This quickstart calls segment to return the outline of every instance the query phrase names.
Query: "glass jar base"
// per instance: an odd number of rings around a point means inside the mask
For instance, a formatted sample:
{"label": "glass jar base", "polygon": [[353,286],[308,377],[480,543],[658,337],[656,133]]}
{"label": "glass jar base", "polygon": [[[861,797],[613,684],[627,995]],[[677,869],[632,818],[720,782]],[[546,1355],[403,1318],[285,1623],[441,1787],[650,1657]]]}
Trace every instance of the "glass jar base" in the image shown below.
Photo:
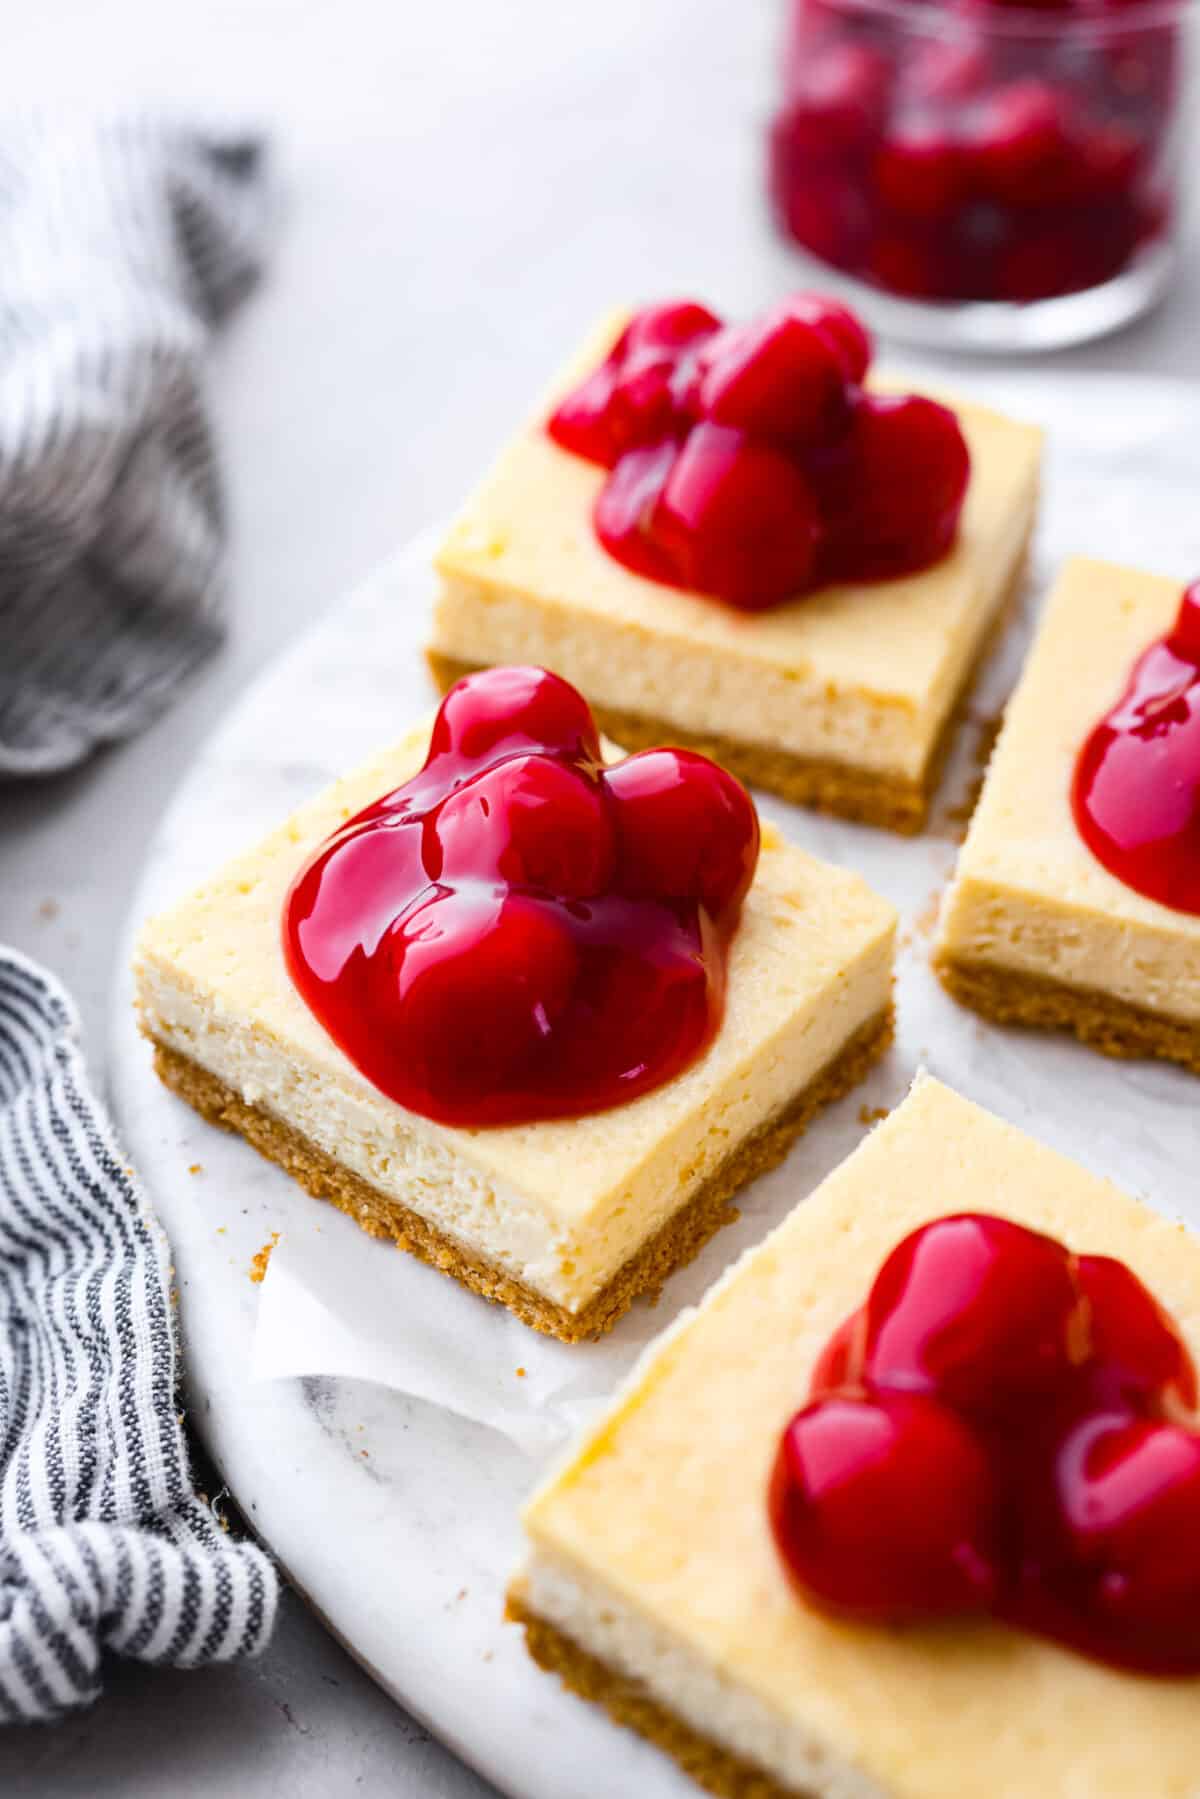
{"label": "glass jar base", "polygon": [[1175,256],[1170,243],[1159,243],[1145,248],[1123,272],[1101,285],[1072,294],[1019,304],[1000,301],[938,302],[905,299],[849,276],[800,250],[821,289],[846,301],[883,337],[936,350],[973,352],[999,355],[1054,350],[1081,344],[1113,333],[1152,308],[1165,293]]}

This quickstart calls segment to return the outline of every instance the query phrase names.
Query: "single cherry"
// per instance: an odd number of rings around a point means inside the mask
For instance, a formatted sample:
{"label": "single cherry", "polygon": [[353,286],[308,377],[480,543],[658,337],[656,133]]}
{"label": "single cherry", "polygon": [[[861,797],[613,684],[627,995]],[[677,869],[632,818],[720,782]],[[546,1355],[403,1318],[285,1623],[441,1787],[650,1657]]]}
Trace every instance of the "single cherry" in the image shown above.
{"label": "single cherry", "polygon": [[580,957],[566,918],[550,905],[522,894],[475,890],[443,896],[433,894],[400,918],[387,941],[383,967],[392,977],[379,982],[366,1024],[387,1035],[380,1052],[402,1065],[405,1100],[411,1108],[437,1116],[449,1101],[475,1103],[478,1090],[516,1078],[541,1055],[565,1017],[580,971]]}
{"label": "single cherry", "polygon": [[732,775],[693,751],[665,748],[636,753],[614,767],[606,777],[608,792],[618,802],[615,811],[619,881],[629,894],[696,900],[715,917],[740,906],[750,886],[758,858],[760,837],[757,815],[745,789]]}
{"label": "single cherry", "polygon": [[864,380],[873,355],[873,347],[870,335],[860,319],[846,306],[828,296],[811,293],[802,293],[793,297],[789,304],[790,312],[810,323],[837,351],[841,359],[846,382],[856,385]]}
{"label": "single cherry", "polygon": [[1061,1556],[1036,1571],[1045,1596],[1034,1590],[1027,1601],[1036,1612],[1041,1601],[1052,1632],[1116,1663],[1149,1672],[1188,1674],[1200,1673],[1200,1435],[1177,1425],[1150,1419],[1100,1414],[1079,1424],[1060,1448],[1055,1469]]}
{"label": "single cherry", "polygon": [[802,447],[831,434],[846,406],[846,366],[840,344],[815,320],[785,303],[748,325],[730,330],[711,340],[701,359],[700,409],[709,419],[762,437]]}
{"label": "single cherry", "polygon": [[951,1615],[988,1606],[996,1589],[993,1563],[994,1499],[987,1457],[967,1425],[952,1411],[923,1396],[890,1393],[869,1398],[835,1395],[814,1400],[793,1419],[783,1435],[770,1481],[768,1507],[775,1538],[786,1565],[807,1596],[841,1614],[875,1620],[902,1621]]}
{"label": "single cherry", "polygon": [[920,118],[896,126],[887,136],[875,156],[873,171],[877,190],[884,204],[909,218],[934,220],[961,202],[969,188],[966,161],[958,142],[939,124]]}
{"label": "single cherry", "polygon": [[1111,1400],[1132,1400],[1181,1413],[1194,1413],[1197,1405],[1197,1382],[1192,1360],[1169,1316],[1131,1270],[1114,1258],[1092,1255],[1075,1259],[1075,1280],[1087,1308],[1086,1328],[1089,1357],[1103,1373]]}
{"label": "single cherry", "polygon": [[1177,911],[1200,915],[1200,582],[1186,592],[1172,633],[1149,647],[1134,666],[1125,693],[1084,742],[1074,770],[1071,798],[1076,827],[1098,861],[1126,886]]}
{"label": "single cherry", "polygon": [[934,1394],[972,1416],[989,1417],[1021,1409],[1038,1390],[1064,1376],[1072,1361],[1072,1330],[1080,1308],[1068,1255],[1053,1239],[1001,1218],[966,1214],[941,1219],[912,1234],[890,1255],[877,1276],[867,1299],[863,1373],[871,1385]]}
{"label": "single cherry", "polygon": [[925,566],[945,553],[954,538],[969,479],[970,455],[954,413],[936,402],[919,396],[894,397],[862,394],[857,401],[850,435],[839,456],[832,459],[819,487],[827,534],[824,546],[824,565],[833,578],[885,578]]}
{"label": "single cherry", "polygon": [[518,665],[493,668],[464,677],[450,689],[439,708],[432,731],[427,767],[446,756],[462,764],[463,775],[470,764],[480,764],[522,749],[555,750],[591,762],[599,763],[599,739],[591,711],[583,697],[567,682],[543,669]]}
{"label": "single cherry", "polygon": [[704,421],[692,430],[671,466],[649,521],[649,534],[679,585],[720,598],[749,611],[764,608],[803,591],[811,579],[821,535],[816,499],[802,470],[783,452],[740,431]]}
{"label": "single cherry", "polygon": [[792,137],[807,146],[828,153],[857,147],[873,138],[885,116],[892,76],[888,60],[865,43],[841,43],[812,58],[798,74],[787,113]]}
{"label": "single cherry", "polygon": [[1072,127],[1068,106],[1060,90],[1039,78],[1029,77],[995,91],[984,104],[981,122],[971,147],[972,172],[980,184],[994,199],[1035,207],[1056,197],[1071,177],[1075,163]]}
{"label": "single cherry", "polygon": [[691,362],[703,343],[720,329],[720,321],[707,309],[692,302],[671,302],[643,309],[627,325],[603,362],[558,403],[547,424],[548,433],[565,449],[610,468],[616,466],[626,452],[686,428],[686,397],[691,385]]}
{"label": "single cherry", "polygon": [[587,898],[603,892],[611,882],[614,854],[613,828],[602,785],[589,774],[541,753],[513,754],[462,783],[425,816],[424,862],[429,880],[453,883],[462,876],[491,875],[509,887],[529,887],[572,898]]}
{"label": "single cherry", "polygon": [[695,1062],[720,1026],[728,950],[756,864],[759,836],[754,806],[735,778],[690,752],[652,752],[605,770],[591,713],[575,689],[542,669],[498,668],[468,677],[451,690],[438,713],[424,769],[341,826],[296,875],[284,906],[283,947],[288,972],[303,999],[337,1045],[379,1090],[409,1109],[448,1124],[475,1128],[587,1113],[623,1102],[666,1082]]}

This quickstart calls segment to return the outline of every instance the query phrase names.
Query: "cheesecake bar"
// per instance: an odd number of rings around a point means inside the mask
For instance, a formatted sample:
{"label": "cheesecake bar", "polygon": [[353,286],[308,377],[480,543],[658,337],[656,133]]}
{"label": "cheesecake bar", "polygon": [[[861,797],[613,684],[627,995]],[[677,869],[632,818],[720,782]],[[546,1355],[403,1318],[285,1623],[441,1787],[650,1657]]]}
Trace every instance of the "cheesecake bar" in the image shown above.
{"label": "cheesecake bar", "polygon": [[725,1009],[715,1038],[683,1072],[639,1097],[591,1114],[477,1128],[440,1123],[391,1099],[351,1061],[302,998],[286,964],[281,921],[295,881],[330,835],[421,770],[431,738],[426,727],[378,756],[304,807],[269,837],[144,928],[136,952],[136,1003],[162,1079],[212,1122],[240,1133],[311,1192],[332,1201],[373,1235],[391,1240],[542,1330],[571,1341],[605,1331],[639,1294],[651,1294],[732,1214],[728,1200],[744,1183],[779,1159],[816,1110],[854,1085],[890,1041],[894,911],[855,875],[818,862],[765,829],[754,879],[730,944]]}
{"label": "cheesecake bar", "polygon": [[1041,433],[974,403],[950,399],[971,456],[969,484],[953,546],[932,565],[891,579],[834,581],[761,611],[747,612],[633,571],[607,552],[593,530],[593,513],[607,470],[555,443],[546,427],[558,401],[604,358],[625,325],[624,315],[601,324],[467,503],[435,558],[440,584],[427,654],[443,688],[470,668],[520,660],[550,666],[585,692],[603,729],[630,748],[667,741],[700,749],[749,782],[796,802],[908,833],[922,828],[956,712],[1019,578],[1036,511]]}
{"label": "cheesecake bar", "polygon": [[900,1625],[853,1622],[816,1607],[790,1580],[769,1518],[768,1489],[782,1432],[805,1401],[822,1353],[896,1245],[929,1221],[978,1208],[1052,1236],[1080,1256],[1119,1258],[1177,1320],[1193,1356],[1200,1350],[1200,1244],[1182,1228],[925,1076],[902,1105],[792,1214],[651,1347],[603,1419],[530,1500],[523,1515],[530,1551],[508,1600],[535,1660],[670,1754],[709,1792],[745,1799],[1014,1799],[1014,1795],[1087,1795],[1089,1799],[1182,1799],[1194,1790],[1200,1679],[1134,1675],[988,1617]]}
{"label": "cheesecake bar", "polygon": [[[934,952],[936,971],[952,996],[997,1022],[1066,1031],[1109,1056],[1162,1056],[1200,1073],[1200,914],[1175,908],[1132,887],[1103,865],[1083,837],[1073,810],[1072,795],[1080,752],[1099,721],[1118,702],[1140,657],[1176,624],[1181,602],[1180,582],[1080,557],[1066,565],[1051,597],[991,759],[983,790],[941,911]],[[1163,791],[1163,770],[1152,767],[1150,779]]]}

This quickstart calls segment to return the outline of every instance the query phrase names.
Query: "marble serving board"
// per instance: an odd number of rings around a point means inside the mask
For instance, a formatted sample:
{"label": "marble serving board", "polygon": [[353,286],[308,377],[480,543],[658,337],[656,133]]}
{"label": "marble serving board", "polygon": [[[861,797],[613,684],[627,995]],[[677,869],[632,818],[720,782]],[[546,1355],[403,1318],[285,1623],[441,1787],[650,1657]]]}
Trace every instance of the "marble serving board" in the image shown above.
{"label": "marble serving board", "polygon": [[[248,1372],[258,1296],[248,1265],[274,1231],[310,1228],[316,1204],[240,1141],[210,1129],[158,1085],[132,1021],[125,970],[115,985],[113,1087],[121,1128],[174,1245],[188,1402],[194,1422],[249,1520],[338,1637],[390,1693],[506,1793],[526,1799],[684,1798],[696,1790],[661,1756],[567,1695],[527,1661],[518,1632],[501,1621],[503,1585],[520,1549],[516,1510],[541,1468],[499,1432],[369,1383],[319,1379],[251,1383]],[[1014,679],[1050,574],[1065,555],[1083,550],[1186,577],[1200,570],[1200,388],[1137,378],[1051,375],[970,380],[971,391],[1049,429],[1046,501],[1025,604],[977,692],[929,832],[909,841],[765,801],[762,809],[807,850],[857,869],[902,908],[897,1046],[867,1084],[817,1121],[780,1170],[748,1192],[743,1222],[715,1238],[687,1289],[710,1277],[810,1190],[862,1137],[869,1109],[896,1103],[919,1066],[1172,1213],[1200,1226],[1195,1080],[1163,1066],[1110,1063],[1068,1042],[991,1029],[947,1000],[928,973],[928,942],[938,895],[951,870],[978,759]],[[178,895],[379,743],[395,737],[434,702],[420,654],[431,599],[430,540],[422,538],[266,671],[213,736],[162,823],[129,924]],[[657,1314],[667,1324],[680,1302],[669,1288]]]}

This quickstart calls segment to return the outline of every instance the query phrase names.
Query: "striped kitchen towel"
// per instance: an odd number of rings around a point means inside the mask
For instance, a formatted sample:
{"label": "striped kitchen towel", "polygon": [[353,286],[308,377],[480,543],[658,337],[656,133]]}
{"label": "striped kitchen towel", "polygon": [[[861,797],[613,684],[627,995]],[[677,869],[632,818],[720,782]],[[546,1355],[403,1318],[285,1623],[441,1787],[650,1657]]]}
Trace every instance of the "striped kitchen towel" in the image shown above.
{"label": "striped kitchen towel", "polygon": [[0,948],[0,1722],[50,1719],[97,1697],[103,1652],[193,1666],[257,1652],[271,1633],[278,1588],[273,1566],[257,1547],[227,1537],[191,1485],[176,1391],[176,1350],[167,1243],[83,1075],[74,1010],[58,982],[17,953]]}
{"label": "striped kitchen towel", "polygon": [[0,115],[0,776],[49,774],[81,761],[96,744],[135,732],[172,697],[186,674],[219,640],[224,518],[201,384],[203,355],[211,336],[251,287],[260,269],[266,219],[263,145],[256,138],[196,129],[149,115],[95,119],[48,111]]}

